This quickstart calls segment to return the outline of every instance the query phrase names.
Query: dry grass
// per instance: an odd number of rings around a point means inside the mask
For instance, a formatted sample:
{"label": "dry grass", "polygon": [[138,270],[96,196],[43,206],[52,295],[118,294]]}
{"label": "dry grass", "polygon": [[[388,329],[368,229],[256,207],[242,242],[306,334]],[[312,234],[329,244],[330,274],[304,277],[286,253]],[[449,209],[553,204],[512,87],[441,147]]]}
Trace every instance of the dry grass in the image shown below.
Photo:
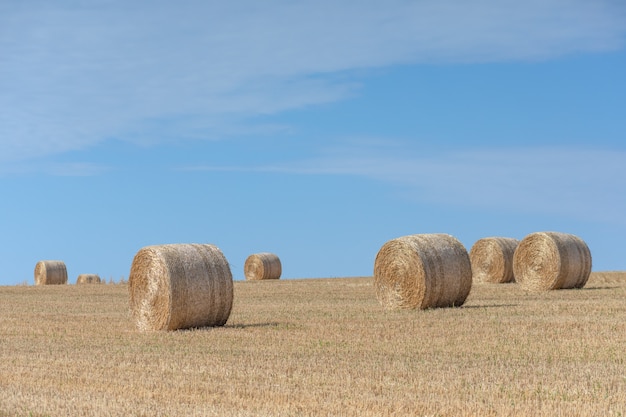
{"label": "dry grass", "polygon": [[234,282],[235,300],[229,320],[224,327],[170,332],[138,332],[128,312],[128,285],[42,286],[0,287],[0,415],[13,416],[354,416],[622,416],[626,414],[626,273],[592,274],[584,289],[526,293],[519,285],[475,284],[463,307],[450,309],[384,311],[376,299],[372,278],[351,278]]}

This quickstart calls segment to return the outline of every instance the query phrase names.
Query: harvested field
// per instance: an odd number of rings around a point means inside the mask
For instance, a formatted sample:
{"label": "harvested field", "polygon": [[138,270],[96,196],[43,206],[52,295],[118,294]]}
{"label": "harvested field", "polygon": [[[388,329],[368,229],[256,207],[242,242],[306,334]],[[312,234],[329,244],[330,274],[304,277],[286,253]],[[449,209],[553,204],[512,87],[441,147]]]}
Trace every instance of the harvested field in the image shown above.
{"label": "harvested field", "polygon": [[557,416],[626,415],[626,273],[614,273],[593,273],[583,289],[528,293],[515,284],[504,285],[475,283],[464,305],[455,309],[405,310],[384,311],[377,301],[372,277],[234,282],[234,307],[224,327],[165,332],[138,332],[129,313],[127,284],[68,286],[0,286],[0,416],[148,416],[326,416],[333,415],[386,416],[503,416],[510,415]]}

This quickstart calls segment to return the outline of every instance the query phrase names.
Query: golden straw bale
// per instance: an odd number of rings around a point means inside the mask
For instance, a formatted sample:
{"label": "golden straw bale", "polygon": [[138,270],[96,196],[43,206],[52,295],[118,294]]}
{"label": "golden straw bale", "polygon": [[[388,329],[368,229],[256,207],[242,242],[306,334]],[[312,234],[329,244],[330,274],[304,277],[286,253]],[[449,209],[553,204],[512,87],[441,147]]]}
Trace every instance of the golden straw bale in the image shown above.
{"label": "golden straw bale", "polygon": [[171,330],[209,326],[221,326],[225,324],[230,314],[233,301],[233,282],[230,267],[224,255],[218,247],[210,244],[165,244],[145,247],[139,250],[133,260],[129,277],[130,312],[139,330]]}
{"label": "golden straw bale", "polygon": [[423,309],[441,307],[461,306],[469,294],[472,284],[472,274],[469,256],[463,244],[454,237],[446,234],[417,234],[397,238],[386,242],[379,251],[376,257],[374,267],[374,282],[377,299],[386,310],[399,309]]}
{"label": "golden straw bale", "polygon": [[65,264],[63,261],[55,260],[42,260],[35,265],[34,276],[35,285],[55,285],[66,284],[68,279],[67,274],[67,269]]}
{"label": "golden straw bale", "polygon": [[256,280],[279,279],[282,272],[281,262],[278,256],[272,253],[262,252],[264,253],[251,254],[246,260],[244,266],[244,275],[247,280]]}
{"label": "golden straw bale", "polygon": [[101,278],[96,274],[81,274],[77,276],[76,284],[84,284],[101,283]]}
{"label": "golden straw bale", "polygon": [[592,260],[590,251],[586,243],[580,238],[571,234],[556,232],[536,232],[528,235],[522,239],[514,253],[513,266],[516,281],[524,288],[528,290],[539,291],[558,289],[581,288],[585,285],[591,272]]}
{"label": "golden straw bale", "polygon": [[519,242],[519,239],[504,237],[485,237],[476,241],[470,250],[469,255],[472,268],[473,280],[477,282],[498,283],[506,283],[514,281],[513,266],[513,258],[514,252]]}

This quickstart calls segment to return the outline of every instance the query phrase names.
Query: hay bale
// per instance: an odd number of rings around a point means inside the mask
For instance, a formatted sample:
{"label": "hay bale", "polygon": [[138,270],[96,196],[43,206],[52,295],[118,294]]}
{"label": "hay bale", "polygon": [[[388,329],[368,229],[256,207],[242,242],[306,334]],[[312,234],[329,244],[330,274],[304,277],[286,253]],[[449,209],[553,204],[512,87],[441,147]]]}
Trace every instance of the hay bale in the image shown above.
{"label": "hay bale", "polygon": [[533,291],[541,291],[558,289],[581,288],[585,285],[591,272],[592,262],[590,250],[584,241],[575,235],[557,232],[536,232],[528,235],[522,239],[514,253],[513,267],[516,280],[523,288]]}
{"label": "hay bale", "polygon": [[506,283],[514,281],[513,266],[513,256],[519,240],[514,238],[500,237],[486,237],[476,241],[470,250],[469,254],[472,270],[473,280],[477,282],[496,283]]}
{"label": "hay bale", "polygon": [[35,285],[57,285],[66,284],[68,279],[66,266],[63,261],[55,260],[42,260],[37,263],[34,272],[34,277]]}
{"label": "hay bale", "polygon": [[169,244],[144,247],[138,251],[133,260],[129,277],[130,310],[139,330],[171,330],[209,326],[221,326],[225,324],[230,314],[233,301],[233,281],[229,264],[219,248],[210,244]]}
{"label": "hay bale", "polygon": [[244,266],[244,275],[247,280],[256,280],[279,279],[282,272],[282,268],[280,260],[278,256],[272,253],[265,252],[250,255],[246,260]]}
{"label": "hay bale", "polygon": [[461,242],[451,235],[443,234],[417,234],[397,238],[386,242],[379,251],[376,257],[374,267],[374,281],[377,299],[385,309],[423,309],[441,307],[461,306],[469,294],[472,283],[472,272],[468,254]]}
{"label": "hay bale", "polygon": [[76,284],[86,284],[101,283],[101,278],[96,274],[81,274],[77,276]]}

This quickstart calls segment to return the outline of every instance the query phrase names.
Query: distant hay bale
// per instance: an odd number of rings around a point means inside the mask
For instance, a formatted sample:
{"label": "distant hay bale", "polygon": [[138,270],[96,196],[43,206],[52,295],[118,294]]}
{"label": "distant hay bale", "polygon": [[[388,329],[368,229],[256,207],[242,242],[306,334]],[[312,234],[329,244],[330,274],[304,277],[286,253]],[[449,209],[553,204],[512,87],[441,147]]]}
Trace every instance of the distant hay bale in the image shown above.
{"label": "distant hay bale", "polygon": [[86,284],[101,283],[101,278],[96,274],[81,274],[77,276],[76,284]]}
{"label": "distant hay bale", "polygon": [[37,263],[34,272],[35,285],[57,285],[66,284],[68,279],[66,266],[63,261],[55,260],[42,260]]}
{"label": "distant hay bale", "polygon": [[256,280],[279,279],[282,272],[281,262],[278,256],[272,253],[265,252],[250,255],[246,260],[244,266],[244,275],[247,280]]}
{"label": "distant hay bale", "polygon": [[506,283],[514,281],[513,266],[513,256],[519,240],[514,238],[500,237],[486,237],[476,241],[470,250],[469,254],[472,270],[473,280],[477,282],[496,283]]}
{"label": "distant hay bale", "polygon": [[229,264],[219,248],[210,244],[165,244],[145,247],[139,250],[133,260],[129,277],[130,312],[139,330],[171,330],[210,326],[221,326],[225,324],[230,314],[233,301],[233,281]]}
{"label": "distant hay bale", "polygon": [[469,294],[472,284],[472,274],[469,256],[463,244],[454,237],[446,234],[417,234],[397,238],[386,242],[379,251],[376,257],[374,267],[374,281],[377,299],[386,310],[400,309],[423,309],[441,307],[461,306]]}
{"label": "distant hay bale", "polygon": [[519,243],[514,255],[513,264],[515,279],[526,290],[541,291],[558,289],[581,288],[585,285],[591,272],[592,260],[590,251],[586,243],[575,235],[557,232],[536,232],[528,235]]}

